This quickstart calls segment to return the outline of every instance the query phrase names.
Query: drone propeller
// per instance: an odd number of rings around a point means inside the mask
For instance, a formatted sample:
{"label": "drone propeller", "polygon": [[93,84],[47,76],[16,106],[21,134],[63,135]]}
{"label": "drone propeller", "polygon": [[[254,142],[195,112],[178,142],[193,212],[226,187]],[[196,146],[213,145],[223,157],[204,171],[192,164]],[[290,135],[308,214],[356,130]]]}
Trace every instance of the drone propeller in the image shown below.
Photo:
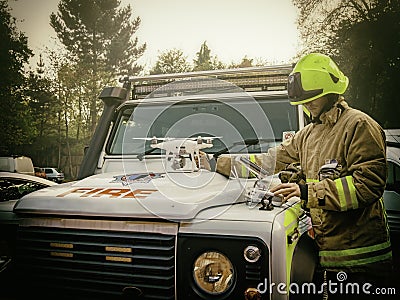
{"label": "drone propeller", "polygon": [[151,138],[150,137],[136,138],[135,137],[131,139],[138,140],[150,140],[157,139],[155,136]]}
{"label": "drone propeller", "polygon": [[209,136],[204,137],[200,136],[196,137],[183,138],[179,138],[163,137],[165,138],[159,137],[153,136],[153,137],[133,138],[131,139],[138,140],[148,140],[152,141],[153,144],[155,144],[159,141],[164,141],[183,140],[188,140],[197,141],[198,144],[202,144],[205,139],[207,143],[211,143],[211,141],[218,138],[221,139],[222,137],[223,136],[219,136],[207,137]]}
{"label": "drone propeller", "polygon": [[152,138],[148,137],[140,138],[133,138],[131,139],[138,140],[150,140],[151,142],[151,144],[157,144],[158,142],[158,140],[166,140],[162,138],[158,138],[154,136]]}

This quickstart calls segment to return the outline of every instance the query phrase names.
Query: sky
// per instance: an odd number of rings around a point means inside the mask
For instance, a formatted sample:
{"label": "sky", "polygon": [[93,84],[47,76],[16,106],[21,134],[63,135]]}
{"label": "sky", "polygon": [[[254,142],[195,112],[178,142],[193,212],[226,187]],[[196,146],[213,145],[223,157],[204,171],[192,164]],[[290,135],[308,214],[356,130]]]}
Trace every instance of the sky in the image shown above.
{"label": "sky", "polygon": [[[147,49],[139,61],[147,70],[152,67],[161,53],[174,48],[181,50],[191,63],[205,40],[213,55],[217,55],[218,59],[227,64],[240,62],[245,56],[273,63],[283,63],[292,62],[291,58],[295,55],[300,47],[300,39],[296,25],[297,11],[290,0],[144,0],[121,0],[121,6],[131,5],[134,18],[140,17],[141,23],[136,33],[140,44],[147,43]],[[17,18],[17,26],[28,38],[28,44],[36,56],[31,60],[36,63],[39,53],[47,46],[54,45],[55,33],[49,24],[49,17],[52,12],[57,12],[57,7],[59,0],[8,0],[12,15]]]}

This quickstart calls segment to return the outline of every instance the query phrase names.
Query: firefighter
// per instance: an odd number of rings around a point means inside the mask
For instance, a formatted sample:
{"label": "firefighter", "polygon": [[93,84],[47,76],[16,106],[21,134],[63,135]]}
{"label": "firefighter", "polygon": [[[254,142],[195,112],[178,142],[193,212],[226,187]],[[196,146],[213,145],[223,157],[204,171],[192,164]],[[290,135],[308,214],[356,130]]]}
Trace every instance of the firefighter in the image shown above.
{"label": "firefighter", "polygon": [[[286,200],[294,196],[300,197],[303,207],[309,211],[313,225],[315,241],[319,252],[320,266],[323,271],[319,273],[326,283],[332,282],[332,289],[328,289],[329,299],[364,299],[368,296],[379,297],[372,294],[378,286],[387,283],[381,280],[391,267],[391,247],[385,211],[382,197],[385,186],[387,173],[385,135],[381,127],[371,117],[360,111],[350,107],[342,95],[347,89],[349,81],[330,57],[319,53],[311,53],[300,59],[288,78],[288,94],[292,105],[302,104],[312,121],[290,139],[281,143],[278,147],[269,149],[268,153],[256,154],[255,161],[274,174],[283,170],[293,163],[297,163],[305,180],[301,183],[289,182],[281,184],[271,189],[274,194],[282,196]],[[217,162],[217,171],[228,176],[231,171],[231,166],[235,161],[221,157]],[[347,285],[353,283],[359,286],[358,293]],[[339,291],[341,282],[343,289]]]}

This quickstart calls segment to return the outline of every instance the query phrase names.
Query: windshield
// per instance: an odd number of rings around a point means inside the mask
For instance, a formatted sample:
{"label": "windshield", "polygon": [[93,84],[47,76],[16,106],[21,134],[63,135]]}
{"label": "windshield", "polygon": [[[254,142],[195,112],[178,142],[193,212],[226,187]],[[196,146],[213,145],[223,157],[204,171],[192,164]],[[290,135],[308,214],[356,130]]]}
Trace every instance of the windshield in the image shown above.
{"label": "windshield", "polygon": [[[290,105],[288,99],[261,100],[259,101],[245,99],[225,101],[210,100],[199,102],[186,101],[166,104],[161,103],[132,106],[127,106],[121,111],[118,123],[108,147],[108,154],[141,154],[150,150],[151,139],[155,137],[159,139],[163,138],[216,137],[213,141],[213,147],[203,150],[209,153],[216,153],[226,148],[231,152],[244,152],[257,153],[262,152],[282,141],[283,131],[298,131],[298,125],[296,108]],[[158,149],[151,154],[159,154],[161,150]]]}

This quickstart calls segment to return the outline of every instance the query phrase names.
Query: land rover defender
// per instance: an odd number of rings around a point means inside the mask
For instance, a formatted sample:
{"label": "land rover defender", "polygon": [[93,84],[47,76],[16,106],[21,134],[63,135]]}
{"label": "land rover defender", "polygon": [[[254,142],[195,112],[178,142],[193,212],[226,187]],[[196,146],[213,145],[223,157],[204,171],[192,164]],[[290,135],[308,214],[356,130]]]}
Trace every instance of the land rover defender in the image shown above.
{"label": "land rover defender", "polygon": [[309,289],[317,259],[313,244],[307,233],[310,222],[296,197],[283,204],[268,193],[268,187],[279,182],[279,178],[245,162],[233,170],[229,178],[215,172],[215,162],[219,156],[246,157],[250,162],[252,154],[263,152],[292,136],[303,124],[302,106],[291,106],[287,96],[287,77],[291,70],[291,65],[273,66],[122,78],[120,87],[105,87],[99,97],[104,101],[104,110],[81,165],[78,180],[54,186],[29,194],[18,201],[12,213],[0,213],[1,232],[8,231],[7,238],[2,237],[1,257],[12,256],[12,262],[7,271],[14,284],[22,288],[13,289],[13,293],[58,297],[122,299],[306,299],[313,293]]}

